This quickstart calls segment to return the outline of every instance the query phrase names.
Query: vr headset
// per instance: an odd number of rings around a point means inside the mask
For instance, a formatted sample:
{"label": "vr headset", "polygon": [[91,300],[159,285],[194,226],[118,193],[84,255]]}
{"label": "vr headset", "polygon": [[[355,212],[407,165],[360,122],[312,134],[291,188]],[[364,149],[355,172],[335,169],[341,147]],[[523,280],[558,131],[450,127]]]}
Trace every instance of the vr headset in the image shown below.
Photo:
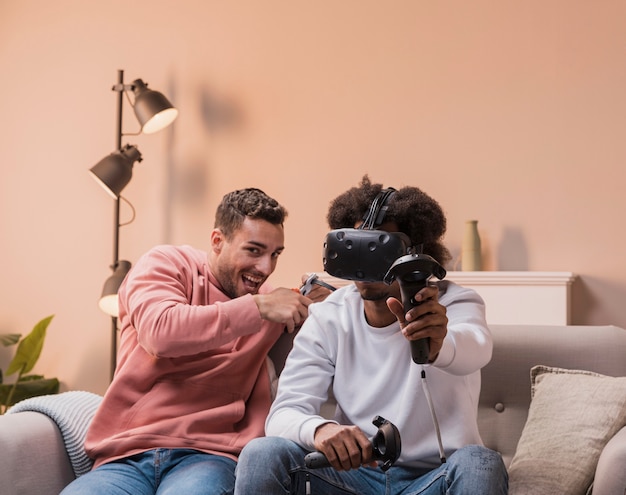
{"label": "vr headset", "polygon": [[410,240],[405,234],[374,230],[350,229],[335,229],[328,233],[324,245],[323,265],[325,271],[335,277],[348,280],[368,282],[379,282],[384,280],[385,276],[395,260],[408,253],[410,246]]}
{"label": "vr headset", "polygon": [[323,262],[324,270],[331,275],[342,279],[369,282],[378,282],[383,281],[389,269],[396,260],[412,251],[411,241],[406,234],[398,232],[389,232],[375,229],[383,223],[388,208],[387,204],[396,190],[392,188],[387,188],[379,193],[364,216],[362,225],[358,228],[346,228],[333,230],[328,233],[324,243]]}
{"label": "vr headset", "polygon": [[[368,282],[381,282],[392,283],[395,278],[390,270],[394,265],[394,272],[398,271],[397,265],[401,258],[406,261],[406,255],[412,254],[412,269],[442,279],[447,273],[436,261],[429,256],[421,254],[422,246],[413,246],[409,236],[400,232],[389,232],[377,229],[383,222],[388,209],[388,202],[396,191],[394,188],[387,188],[379,193],[364,216],[362,225],[358,228],[345,228],[332,230],[326,235],[323,251],[323,268],[329,274],[340,279]],[[421,278],[422,274],[413,273],[413,277]]]}

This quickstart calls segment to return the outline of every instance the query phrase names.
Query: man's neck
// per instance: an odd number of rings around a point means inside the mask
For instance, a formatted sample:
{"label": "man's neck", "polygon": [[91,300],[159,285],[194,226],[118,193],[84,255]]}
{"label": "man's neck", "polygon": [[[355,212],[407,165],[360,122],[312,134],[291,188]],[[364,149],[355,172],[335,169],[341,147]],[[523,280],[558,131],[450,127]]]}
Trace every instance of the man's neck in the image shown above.
{"label": "man's neck", "polygon": [[364,311],[366,320],[370,326],[377,328],[385,327],[397,321],[396,317],[387,307],[386,301],[382,300],[374,301],[368,300],[364,300]]}

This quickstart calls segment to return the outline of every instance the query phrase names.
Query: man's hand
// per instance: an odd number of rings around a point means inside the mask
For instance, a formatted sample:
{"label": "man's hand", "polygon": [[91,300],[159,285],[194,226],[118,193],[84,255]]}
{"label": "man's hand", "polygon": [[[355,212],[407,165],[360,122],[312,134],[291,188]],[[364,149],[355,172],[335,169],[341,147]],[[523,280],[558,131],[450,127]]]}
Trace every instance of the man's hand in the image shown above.
{"label": "man's hand", "polygon": [[271,321],[284,324],[287,332],[292,333],[295,329],[301,325],[308,315],[308,307],[312,301],[308,298],[290,289],[284,288],[278,288],[267,294],[257,294],[253,296],[262,318]]}
{"label": "man's hand", "polygon": [[434,362],[440,351],[447,332],[448,319],[446,313],[446,307],[439,304],[438,299],[439,290],[436,285],[424,287],[416,294],[415,299],[419,304],[411,309],[405,314],[402,302],[395,298],[387,298],[387,306],[399,321],[404,336],[410,341],[430,337],[429,362]]}
{"label": "man's hand", "polygon": [[339,425],[334,423],[325,423],[318,427],[315,433],[314,445],[316,449],[324,454],[333,468],[340,471],[345,470],[355,469],[363,465],[368,465],[374,467],[378,464],[373,458],[373,451],[371,442],[366,436],[361,429],[356,426]]}

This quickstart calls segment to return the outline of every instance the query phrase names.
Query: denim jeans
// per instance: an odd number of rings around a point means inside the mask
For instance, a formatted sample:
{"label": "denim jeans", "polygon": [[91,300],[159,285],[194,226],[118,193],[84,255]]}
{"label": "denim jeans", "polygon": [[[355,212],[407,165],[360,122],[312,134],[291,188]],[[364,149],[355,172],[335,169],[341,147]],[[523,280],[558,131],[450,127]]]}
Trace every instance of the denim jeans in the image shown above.
{"label": "denim jeans", "polygon": [[386,472],[379,468],[364,467],[348,471],[337,471],[332,468],[308,469],[304,466],[304,456],[308,452],[289,440],[273,437],[253,439],[242,451],[236,470],[235,495],[309,495],[453,495],[506,495],[508,491],[508,475],[500,455],[484,447],[476,445],[467,446],[453,453],[444,464],[432,470],[393,466]]}
{"label": "denim jeans", "polygon": [[223,456],[209,454],[189,449],[157,449],[105,464],[79,477],[62,491],[62,495],[213,495],[232,494],[234,487],[234,473],[236,462]]}

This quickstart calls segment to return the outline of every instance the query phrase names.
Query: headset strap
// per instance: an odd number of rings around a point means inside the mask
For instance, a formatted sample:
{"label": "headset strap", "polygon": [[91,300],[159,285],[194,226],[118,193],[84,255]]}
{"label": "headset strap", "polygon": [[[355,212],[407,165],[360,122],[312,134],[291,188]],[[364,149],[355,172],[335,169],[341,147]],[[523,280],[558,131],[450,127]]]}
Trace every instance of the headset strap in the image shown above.
{"label": "headset strap", "polygon": [[367,212],[364,216],[363,222],[359,229],[370,230],[374,229],[383,223],[384,218],[388,209],[388,202],[396,191],[397,190],[391,187],[381,191],[372,202]]}

